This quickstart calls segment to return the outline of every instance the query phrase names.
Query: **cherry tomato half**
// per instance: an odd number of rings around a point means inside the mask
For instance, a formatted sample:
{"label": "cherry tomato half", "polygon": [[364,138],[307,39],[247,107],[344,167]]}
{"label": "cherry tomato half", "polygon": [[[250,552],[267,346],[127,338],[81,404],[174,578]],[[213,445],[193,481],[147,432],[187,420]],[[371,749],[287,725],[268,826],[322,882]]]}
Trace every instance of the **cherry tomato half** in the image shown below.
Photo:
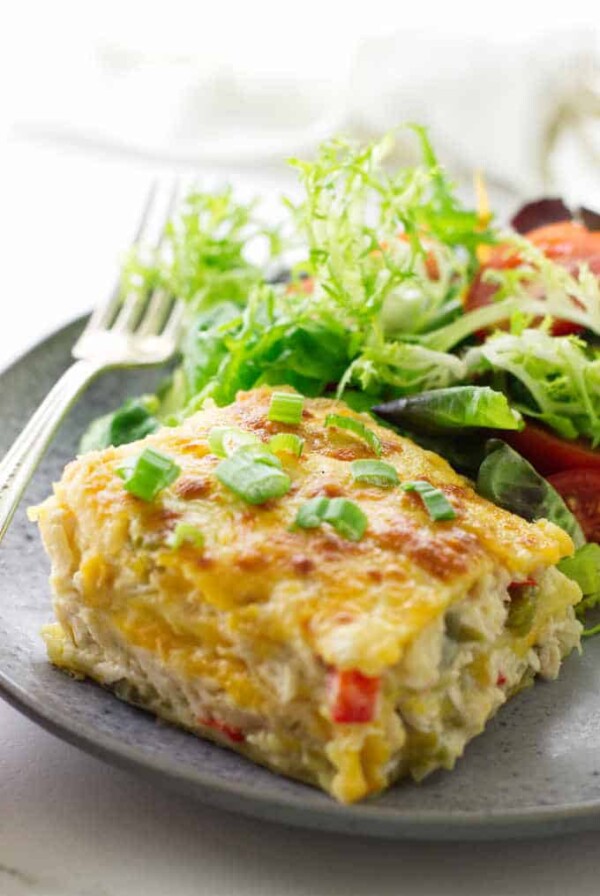
{"label": "cherry tomato half", "polygon": [[579,522],[588,541],[600,542],[600,469],[584,469],[580,468],[566,471],[550,476],[548,480],[563,498]]}
{"label": "cherry tomato half", "polygon": [[[600,276],[600,232],[592,232],[580,223],[573,221],[564,221],[537,228],[526,234],[527,238],[550,258],[568,269],[570,273],[577,275],[582,263],[586,262],[592,272]],[[485,282],[484,275],[487,270],[500,270],[514,268],[520,264],[519,255],[509,246],[497,246],[492,249],[489,256],[479,269],[467,294],[465,301],[465,310],[471,310],[491,303],[497,289],[496,284]],[[554,335],[564,335],[581,332],[582,327],[569,321],[558,320],[553,323],[552,331]]]}
{"label": "cherry tomato half", "polygon": [[567,221],[547,225],[534,229],[527,234],[527,238],[542,250],[550,258],[563,262],[575,270],[582,261],[600,263],[600,232],[593,232],[589,230],[582,224],[575,221]]}
{"label": "cherry tomato half", "polygon": [[589,443],[582,440],[567,440],[538,425],[528,422],[522,431],[504,431],[501,437],[524,457],[543,475],[548,475],[578,468],[586,468],[600,472],[600,452],[593,449]]}

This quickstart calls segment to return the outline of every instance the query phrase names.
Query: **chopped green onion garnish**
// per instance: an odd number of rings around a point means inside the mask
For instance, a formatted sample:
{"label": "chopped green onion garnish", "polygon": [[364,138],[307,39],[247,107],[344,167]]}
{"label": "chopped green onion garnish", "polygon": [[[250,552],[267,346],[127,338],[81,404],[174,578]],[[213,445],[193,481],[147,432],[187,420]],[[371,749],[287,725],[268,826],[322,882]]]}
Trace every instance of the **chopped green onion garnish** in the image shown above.
{"label": "chopped green onion garnish", "polygon": [[292,454],[298,457],[302,454],[304,442],[303,439],[294,433],[278,433],[269,440],[268,446],[271,451],[277,453],[279,452]]}
{"label": "chopped green onion garnish", "polygon": [[382,446],[379,437],[371,430],[360,421],[353,418],[337,414],[328,414],[325,420],[325,427],[333,426],[347,430],[362,439],[378,457],[382,452]]}
{"label": "chopped green onion garnish", "polygon": [[424,481],[414,481],[401,484],[403,489],[410,492],[414,491],[419,494],[431,518],[437,521],[455,519],[456,513],[452,505],[441,490]]}
{"label": "chopped green onion garnish", "polygon": [[181,522],[177,524],[168,541],[169,546],[176,549],[186,543],[190,544],[199,549],[203,548],[204,544],[204,537],[201,531],[196,527],[190,524]]}
{"label": "chopped green onion garnish", "polygon": [[297,424],[301,421],[304,402],[304,397],[296,393],[278,392],[274,392],[272,396],[268,413],[268,419],[275,422],[279,422],[293,425]]}
{"label": "chopped green onion garnish", "polygon": [[329,499],[325,497],[318,497],[310,500],[300,507],[294,523],[302,528],[317,528],[322,522],[327,522],[341,535],[351,541],[359,541],[363,536],[368,524],[367,517],[358,505],[348,499],[340,498]]}
{"label": "chopped green onion garnish", "polygon": [[256,460],[277,467],[281,467],[281,463],[271,450],[270,446],[264,444],[254,433],[233,427],[213,427],[208,434],[209,446],[214,454],[222,458],[230,457],[237,453],[242,451]]}
{"label": "chopped green onion garnish", "polygon": [[331,499],[324,497],[316,497],[304,503],[299,509],[294,523],[301,528],[316,528],[323,522],[323,518]]}
{"label": "chopped green onion garnish", "polygon": [[119,476],[124,480],[124,488],[133,495],[146,501],[153,501],[160,491],[172,483],[178,476],[180,472],[179,466],[167,456],[151,448],[147,448],[136,458],[127,459],[126,465],[116,471]]}
{"label": "chopped green onion garnish", "polygon": [[397,485],[399,481],[396,469],[391,465],[382,461],[376,460],[358,460],[351,463],[350,467],[353,478],[356,482],[387,488]]}
{"label": "chopped green onion garnish", "polygon": [[261,442],[257,442],[259,443],[243,445],[234,452],[233,456],[243,454],[255,461],[281,469],[282,465],[281,461],[271,450],[269,446]]}
{"label": "chopped green onion garnish", "polygon": [[178,414],[170,414],[161,420],[163,426],[171,427],[175,427],[181,424],[183,419],[182,415]]}
{"label": "chopped green onion garnish", "polygon": [[209,431],[208,438],[209,446],[212,452],[219,457],[227,457],[234,453],[241,445],[246,445],[259,443],[259,439],[254,433],[245,431],[235,427],[214,427]]}
{"label": "chopped green onion garnish", "polygon": [[359,506],[350,500],[343,498],[335,498],[330,500],[323,516],[323,520],[333,526],[339,534],[352,541],[359,541],[362,537],[367,527],[368,521],[366,516]]}
{"label": "chopped green onion garnish", "polygon": [[286,494],[291,486],[291,480],[289,476],[276,466],[253,457],[246,449],[240,449],[230,457],[222,461],[216,469],[216,475],[220,482],[245,501],[250,504],[256,505],[264,503],[272,498],[277,498]]}

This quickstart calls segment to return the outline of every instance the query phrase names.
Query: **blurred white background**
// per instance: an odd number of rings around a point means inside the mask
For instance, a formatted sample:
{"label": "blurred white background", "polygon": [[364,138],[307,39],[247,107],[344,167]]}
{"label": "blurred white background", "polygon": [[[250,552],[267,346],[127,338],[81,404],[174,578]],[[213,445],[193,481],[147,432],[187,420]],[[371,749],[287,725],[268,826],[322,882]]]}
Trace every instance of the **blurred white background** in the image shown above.
{"label": "blurred white background", "polygon": [[149,175],[173,166],[193,171],[205,182],[230,180],[244,193],[262,193],[274,211],[277,192],[294,188],[285,157],[310,153],[318,140],[339,130],[370,138],[408,119],[428,124],[441,158],[468,193],[474,168],[484,171],[500,214],[506,214],[523,197],[550,191],[600,207],[600,45],[598,0],[538,3],[531,0],[511,0],[492,6],[466,0],[421,4],[310,1],[299,3],[170,0],[166,2],[36,2],[25,0],[3,7],[0,34],[0,138],[2,142],[0,230],[9,264],[4,273],[4,293],[11,296],[12,330],[0,332],[0,364],[7,362],[33,339],[90,306],[101,296],[112,262],[127,241]]}
{"label": "blurred white background", "polygon": [[[473,168],[484,170],[501,215],[524,198],[549,189],[600,208],[599,0],[505,0],[501,3],[431,0],[427,3],[307,0],[298,3],[197,1],[20,2],[3,5],[0,15],[0,239],[2,250],[0,368],[45,334],[99,301],[110,283],[118,254],[126,245],[150,176],[174,167],[207,183],[229,180],[243,193],[264,195],[274,215],[277,192],[294,188],[283,157],[310,152],[319,138],[340,129],[368,137],[410,118],[429,124],[442,158],[468,193]],[[0,894],[45,893],[43,881],[53,881],[52,893],[72,894],[205,893],[373,894],[396,893],[401,880],[404,894],[528,896],[542,886],[547,893],[597,894],[597,835],[568,839],[558,847],[539,843],[483,848],[361,844],[359,850],[337,838],[270,828],[261,853],[257,825],[171,799],[73,752],[3,706],[0,711]],[[277,855],[276,873],[266,874],[271,846]],[[97,792],[92,809],[89,802],[90,781]],[[2,876],[2,863],[20,872]]]}
{"label": "blurred white background", "polygon": [[452,165],[483,165],[509,188],[539,187],[543,182],[540,162],[554,126],[585,112],[585,89],[599,89],[600,14],[593,0],[568,3],[507,2],[496,8],[471,2],[404,4],[376,1],[367,4],[306,1],[300,4],[265,2],[194,3],[177,0],[168,4],[126,2],[45,4],[26,1],[14,6],[3,34],[7,119],[21,133],[163,160],[224,166],[278,164],[287,154],[308,152],[320,138],[341,129],[369,136],[413,118],[428,124]]}

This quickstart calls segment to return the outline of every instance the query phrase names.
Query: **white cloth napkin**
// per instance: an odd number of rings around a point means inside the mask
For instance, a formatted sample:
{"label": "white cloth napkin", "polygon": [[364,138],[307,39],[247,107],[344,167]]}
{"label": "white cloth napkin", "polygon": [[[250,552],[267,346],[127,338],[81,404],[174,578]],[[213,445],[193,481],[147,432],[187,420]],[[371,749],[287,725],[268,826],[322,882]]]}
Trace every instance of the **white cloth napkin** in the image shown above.
{"label": "white cloth napkin", "polygon": [[[349,92],[349,115],[356,129],[374,135],[396,121],[411,120],[427,125],[441,157],[458,173],[468,176],[480,168],[494,184],[518,194],[532,194],[545,188],[549,173],[544,170],[551,154],[554,132],[573,125],[581,92],[594,78],[599,45],[593,32],[572,31],[565,33],[548,33],[517,41],[450,38],[415,34],[411,39],[398,35],[365,45],[357,57]],[[595,123],[600,132],[600,115]]]}
{"label": "white cloth napkin", "polygon": [[[49,77],[37,110],[20,122],[30,131],[170,161],[212,164],[271,164],[287,156],[309,154],[323,137],[341,131],[372,137],[407,120],[427,124],[442,158],[460,180],[480,168],[495,186],[513,195],[534,194],[548,188],[548,152],[552,137],[575,128],[575,122],[590,115],[578,108],[578,97],[597,72],[599,40],[593,31],[572,30],[514,39],[431,35],[422,31],[364,40],[336,79],[310,78],[310,56],[306,53],[306,77],[278,78],[274,73],[258,75],[191,58],[173,59],[102,51],[74,72],[64,72],[62,84],[53,86]],[[574,189],[589,195],[596,173],[593,159],[577,161],[578,179]],[[592,139],[600,153],[600,115],[592,124]]]}

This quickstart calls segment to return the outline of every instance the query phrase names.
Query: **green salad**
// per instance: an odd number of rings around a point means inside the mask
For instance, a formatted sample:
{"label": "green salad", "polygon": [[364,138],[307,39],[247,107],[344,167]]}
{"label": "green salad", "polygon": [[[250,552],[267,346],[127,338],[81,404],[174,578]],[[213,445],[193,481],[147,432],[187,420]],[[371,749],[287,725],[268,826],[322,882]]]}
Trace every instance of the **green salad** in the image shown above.
{"label": "green salad", "polygon": [[[157,287],[186,302],[186,319],[178,362],[156,395],[136,396],[92,424],[82,439],[82,451],[138,440],[163,425],[175,425],[210,400],[221,406],[233,401],[237,392],[263,384],[290,385],[303,395],[338,397],[354,409],[365,410],[444,457],[474,481],[483,496],[528,519],[549,518],[569,532],[578,550],[561,567],[583,587],[585,611],[600,601],[600,413],[600,232],[570,212],[522,232],[495,224],[481,188],[477,208],[465,207],[438,161],[424,129],[411,126],[420,150],[420,163],[391,171],[386,163],[395,137],[391,136],[366,146],[335,138],[321,145],[313,161],[292,160],[303,190],[300,202],[283,201],[282,222],[277,229],[264,225],[257,205],[238,202],[231,189],[188,195],[168,226],[165,247],[149,257],[146,249],[134,249],[123,263],[122,294],[138,294],[141,302]],[[262,248],[262,264],[251,261]]]}

